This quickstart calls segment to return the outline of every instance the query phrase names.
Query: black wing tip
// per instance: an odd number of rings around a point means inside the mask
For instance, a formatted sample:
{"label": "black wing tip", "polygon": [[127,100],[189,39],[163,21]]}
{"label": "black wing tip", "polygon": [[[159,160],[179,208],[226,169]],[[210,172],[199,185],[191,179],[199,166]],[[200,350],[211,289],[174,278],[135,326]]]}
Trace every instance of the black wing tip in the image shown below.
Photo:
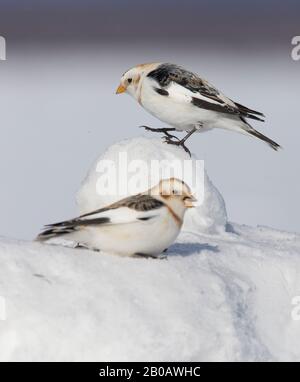
{"label": "black wing tip", "polygon": [[[260,118],[259,117],[265,118],[266,118],[264,114],[263,113],[249,108],[241,104],[234,101],[233,101],[236,106],[238,110],[243,116],[247,118],[256,120],[264,122],[264,120]],[[260,116],[258,117],[256,116]]]}
{"label": "black wing tip", "polygon": [[249,112],[247,113],[257,115],[262,117],[265,118],[265,117],[264,113],[249,109]]}
{"label": "black wing tip", "polygon": [[[244,117],[250,119],[262,122],[265,122],[265,119],[260,118],[255,115],[249,114],[243,114]],[[261,115],[265,118],[265,117],[262,113]]]}

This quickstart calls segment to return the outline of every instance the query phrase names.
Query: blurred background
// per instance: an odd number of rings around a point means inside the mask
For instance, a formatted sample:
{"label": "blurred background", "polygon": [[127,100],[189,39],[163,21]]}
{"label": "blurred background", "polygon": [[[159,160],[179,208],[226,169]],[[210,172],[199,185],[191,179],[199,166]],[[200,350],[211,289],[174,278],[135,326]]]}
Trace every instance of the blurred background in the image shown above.
{"label": "blurred background", "polygon": [[0,0],[0,35],[5,37],[7,46],[7,61],[0,61],[0,114],[1,128],[0,151],[0,236],[30,239],[36,235],[43,224],[72,217],[77,214],[75,194],[90,165],[106,147],[124,138],[145,134],[138,126],[144,124],[159,128],[163,124],[151,116],[128,96],[115,96],[115,90],[124,71],[138,63],[156,61],[178,63],[206,78],[231,98],[251,108],[264,112],[268,118],[265,124],[253,121],[252,125],[282,145],[285,149],[275,153],[267,145],[248,137],[220,130],[194,136],[189,142],[190,149],[203,159],[210,178],[224,196],[230,221],[253,225],[267,225],[275,228],[299,232],[300,159],[299,154],[300,131],[299,120],[300,80],[300,61],[291,60],[292,37],[300,34],[300,2],[295,0],[253,0],[249,1],[227,0],[144,1],[130,0],[99,1],[93,0],[56,0],[32,1]]}

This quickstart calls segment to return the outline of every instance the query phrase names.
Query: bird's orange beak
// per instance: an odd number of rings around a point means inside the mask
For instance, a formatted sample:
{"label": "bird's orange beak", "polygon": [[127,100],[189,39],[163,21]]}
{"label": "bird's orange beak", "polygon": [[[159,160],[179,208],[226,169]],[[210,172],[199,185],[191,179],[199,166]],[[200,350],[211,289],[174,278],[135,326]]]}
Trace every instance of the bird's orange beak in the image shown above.
{"label": "bird's orange beak", "polygon": [[117,89],[116,92],[116,94],[120,94],[125,92],[126,90],[126,88],[124,86],[120,84]]}
{"label": "bird's orange beak", "polygon": [[184,203],[187,208],[191,208],[195,207],[194,201],[195,202],[197,202],[197,200],[195,196],[193,195],[188,196],[190,197],[185,198]]}

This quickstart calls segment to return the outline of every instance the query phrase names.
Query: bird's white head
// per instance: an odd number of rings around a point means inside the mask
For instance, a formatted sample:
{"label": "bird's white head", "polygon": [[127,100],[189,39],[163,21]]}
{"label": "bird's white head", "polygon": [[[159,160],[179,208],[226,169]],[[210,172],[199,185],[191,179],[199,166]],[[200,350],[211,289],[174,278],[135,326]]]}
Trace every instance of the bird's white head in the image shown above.
{"label": "bird's white head", "polygon": [[186,208],[190,208],[195,206],[193,203],[197,201],[190,188],[185,182],[177,178],[170,178],[161,180],[159,184],[151,189],[151,193],[156,195],[167,204],[172,206],[178,208],[185,210]]}
{"label": "bird's white head", "polygon": [[123,74],[121,78],[120,84],[116,90],[116,94],[118,94],[126,92],[138,100],[141,89],[142,83],[144,78],[148,73],[156,68],[160,63],[148,63],[146,64],[141,64],[134,67],[130,69]]}

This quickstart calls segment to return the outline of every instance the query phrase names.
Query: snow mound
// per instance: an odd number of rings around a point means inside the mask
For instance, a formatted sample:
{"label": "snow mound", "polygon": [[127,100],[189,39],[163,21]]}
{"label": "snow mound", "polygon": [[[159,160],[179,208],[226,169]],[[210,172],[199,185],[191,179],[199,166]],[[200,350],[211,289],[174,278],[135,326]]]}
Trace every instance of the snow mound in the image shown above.
{"label": "snow mound", "polygon": [[294,297],[300,295],[300,235],[286,233],[264,228],[252,228],[233,225],[232,232],[211,235],[182,232],[177,243],[170,247],[168,259],[164,260],[125,258],[90,252],[86,250],[0,239],[0,293],[2,305],[0,312],[0,361],[254,361],[300,361],[300,300]]}
{"label": "snow mound", "polygon": [[[161,139],[140,137],[122,141],[111,146],[95,162],[88,173],[77,195],[77,201],[80,214],[90,212],[109,204],[129,195],[146,190],[157,183],[159,174],[164,178],[171,176],[176,176],[186,181],[193,190],[199,201],[197,208],[191,209],[187,211],[183,228],[184,232],[199,232],[214,233],[224,231],[227,221],[227,215],[224,200],[207,176],[202,163],[193,154],[192,158],[181,148],[163,143]],[[106,185],[103,179],[112,184],[111,190],[107,193]],[[119,175],[126,176],[119,181]],[[124,188],[124,184],[132,187]],[[112,187],[115,185],[121,185],[121,187]],[[117,177],[118,181],[114,182]]]}

